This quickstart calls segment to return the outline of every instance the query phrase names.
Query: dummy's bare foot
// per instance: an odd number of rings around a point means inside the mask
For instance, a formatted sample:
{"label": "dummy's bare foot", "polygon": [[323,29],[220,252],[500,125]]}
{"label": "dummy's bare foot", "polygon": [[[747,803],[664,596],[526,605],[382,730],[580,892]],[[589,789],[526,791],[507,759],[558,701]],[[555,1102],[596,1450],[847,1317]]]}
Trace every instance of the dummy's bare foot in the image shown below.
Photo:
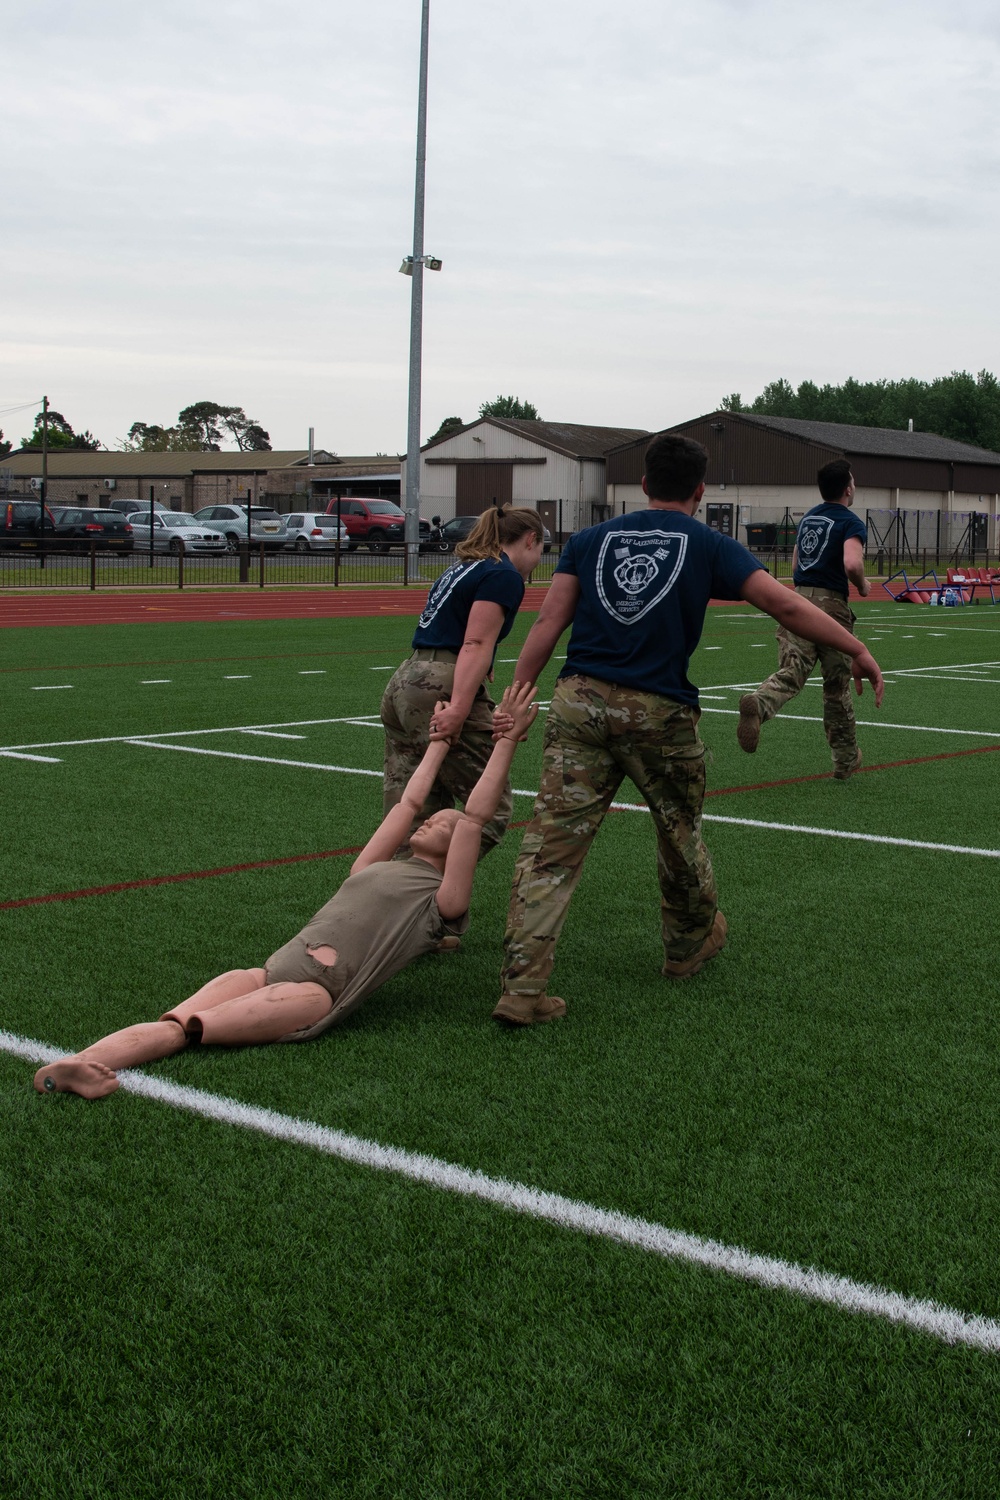
{"label": "dummy's bare foot", "polygon": [[89,1099],[94,1099],[106,1096],[119,1088],[119,1081],[115,1072],[104,1064],[74,1059],[69,1059],[39,1068],[34,1079],[34,1088],[40,1092],[73,1092]]}

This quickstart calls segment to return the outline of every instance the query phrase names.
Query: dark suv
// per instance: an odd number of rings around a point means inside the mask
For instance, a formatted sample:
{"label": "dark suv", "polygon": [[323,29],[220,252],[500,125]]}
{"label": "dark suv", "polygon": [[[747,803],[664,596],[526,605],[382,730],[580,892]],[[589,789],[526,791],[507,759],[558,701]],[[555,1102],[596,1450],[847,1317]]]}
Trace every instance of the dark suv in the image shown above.
{"label": "dark suv", "polygon": [[[348,548],[353,551],[363,542],[371,551],[384,552],[391,547],[405,544],[405,511],[394,502],[382,499],[365,499],[352,498],[330,499],[325,514],[336,516],[338,512],[349,536]],[[430,523],[421,517],[419,524],[421,548],[427,543],[431,530]]]}
{"label": "dark suv", "polygon": [[41,515],[41,505],[37,500],[9,500],[0,507],[0,548],[37,548],[41,537],[50,542],[54,539],[55,523],[51,513],[46,507],[43,522]]}

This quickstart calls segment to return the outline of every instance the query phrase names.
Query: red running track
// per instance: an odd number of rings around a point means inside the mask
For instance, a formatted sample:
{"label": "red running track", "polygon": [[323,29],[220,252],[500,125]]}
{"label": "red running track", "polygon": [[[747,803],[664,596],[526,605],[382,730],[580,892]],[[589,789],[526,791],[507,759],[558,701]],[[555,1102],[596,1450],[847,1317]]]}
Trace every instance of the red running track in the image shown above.
{"label": "red running track", "polygon": [[[257,620],[420,615],[428,593],[424,587],[394,591],[384,589],[303,591],[289,592],[248,588],[245,593],[210,594],[173,592],[155,592],[118,595],[90,592],[0,599],[0,628],[150,623],[199,623],[230,620]],[[546,591],[541,587],[527,590],[525,606],[537,609]]]}
{"label": "red running track", "polygon": [[[170,592],[131,593],[118,595],[84,592],[0,598],[0,628],[150,623],[199,623],[228,620],[258,620],[390,616],[418,616],[423,610],[427,596],[427,588],[389,589],[262,590],[246,585],[246,592],[218,594]],[[524,609],[539,610],[548,586],[531,586],[525,592]],[[734,601],[711,600],[713,606],[732,606]]]}

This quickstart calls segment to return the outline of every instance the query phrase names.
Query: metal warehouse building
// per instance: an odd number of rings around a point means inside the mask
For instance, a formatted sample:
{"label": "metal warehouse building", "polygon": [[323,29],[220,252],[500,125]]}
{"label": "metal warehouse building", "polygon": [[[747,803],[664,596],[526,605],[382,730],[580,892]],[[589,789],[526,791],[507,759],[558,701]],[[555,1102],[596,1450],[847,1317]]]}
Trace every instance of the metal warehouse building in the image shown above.
{"label": "metal warehouse building", "polygon": [[[869,520],[869,550],[896,553],[996,548],[998,505],[1000,501],[1000,454],[933,434],[719,411],[665,429],[700,441],[710,454],[703,514],[709,525],[746,541],[769,545],[819,500],[815,472],[832,458],[849,459],[857,486],[856,511]],[[613,514],[644,506],[641,486],[643,454],[652,434],[610,450],[607,459],[608,500]]]}

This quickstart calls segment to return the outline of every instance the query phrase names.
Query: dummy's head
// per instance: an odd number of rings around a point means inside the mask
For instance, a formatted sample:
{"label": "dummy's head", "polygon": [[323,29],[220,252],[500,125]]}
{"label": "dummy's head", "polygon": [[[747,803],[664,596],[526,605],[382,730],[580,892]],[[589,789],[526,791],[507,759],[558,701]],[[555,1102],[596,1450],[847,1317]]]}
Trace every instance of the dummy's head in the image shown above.
{"label": "dummy's head", "polygon": [[410,845],[413,853],[434,863],[446,856],[456,827],[462,816],[456,809],[442,809],[435,813],[416,828],[410,836]]}

